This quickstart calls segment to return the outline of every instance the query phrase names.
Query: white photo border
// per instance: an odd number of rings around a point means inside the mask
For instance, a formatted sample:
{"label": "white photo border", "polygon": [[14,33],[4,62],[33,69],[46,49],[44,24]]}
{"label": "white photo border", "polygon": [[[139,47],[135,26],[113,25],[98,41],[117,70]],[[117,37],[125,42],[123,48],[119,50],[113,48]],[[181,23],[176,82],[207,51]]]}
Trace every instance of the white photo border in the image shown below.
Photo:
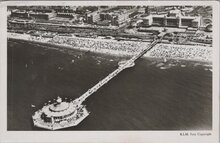
{"label": "white photo border", "polygon": [[[219,141],[219,35],[220,31],[219,26],[219,1],[6,1],[1,3],[0,4],[0,34],[1,32],[0,41],[0,106],[1,104],[0,113],[0,142],[64,142],[62,143],[69,142],[96,142],[127,142],[132,143],[134,142],[155,143],[218,143]],[[15,5],[59,5],[76,5],[80,6],[85,5],[209,5],[213,7],[213,73],[213,85],[212,104],[213,108],[212,112],[212,130],[192,131],[185,130],[177,131],[148,131],[150,130],[142,131],[51,131],[7,131],[7,6],[12,6]],[[212,133],[208,136],[180,136],[180,133]]]}

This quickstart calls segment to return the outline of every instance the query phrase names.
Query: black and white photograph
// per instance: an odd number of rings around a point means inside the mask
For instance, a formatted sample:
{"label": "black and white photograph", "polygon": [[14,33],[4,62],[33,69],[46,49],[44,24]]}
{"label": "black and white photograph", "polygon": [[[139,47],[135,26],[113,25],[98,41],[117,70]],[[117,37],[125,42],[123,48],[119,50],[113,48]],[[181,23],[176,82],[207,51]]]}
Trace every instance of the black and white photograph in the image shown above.
{"label": "black and white photograph", "polygon": [[[213,71],[215,67],[214,61],[216,54],[214,49],[219,47],[214,46],[214,40],[215,32],[219,32],[219,29],[214,29],[213,4],[187,4],[149,4],[140,3],[134,4],[124,3],[107,5],[103,2],[96,4],[91,3],[74,5],[70,3],[60,4],[49,2],[52,4],[33,4],[7,5],[7,19],[6,23],[7,53],[7,68],[6,123],[6,132],[33,131],[46,131],[46,133],[72,131],[76,132],[81,131],[121,131],[179,131],[178,136],[192,136],[191,131],[196,131],[196,136],[211,136],[216,125],[214,113],[217,110],[214,105],[218,99],[218,92],[214,91],[215,82]],[[208,131],[204,133],[199,131]]]}

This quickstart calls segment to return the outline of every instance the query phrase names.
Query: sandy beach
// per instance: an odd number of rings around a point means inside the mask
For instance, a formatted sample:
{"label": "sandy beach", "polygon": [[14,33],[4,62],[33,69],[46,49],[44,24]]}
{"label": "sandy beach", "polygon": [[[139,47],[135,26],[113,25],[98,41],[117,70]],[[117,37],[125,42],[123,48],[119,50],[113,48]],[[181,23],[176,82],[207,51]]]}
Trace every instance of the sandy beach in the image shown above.
{"label": "sandy beach", "polygon": [[[120,41],[109,39],[100,39],[86,38],[72,37],[60,36],[56,36],[53,38],[47,38],[37,37],[26,34],[8,33],[8,38],[11,39],[30,41],[52,45],[60,46],[68,48],[91,52],[107,54],[119,56],[131,56],[136,54],[143,50],[145,47],[149,45],[149,42],[124,41]],[[183,45],[167,44],[163,44],[159,43],[157,45],[144,55],[144,57],[162,58],[173,59],[191,60],[195,61],[210,62],[212,61],[212,47],[197,46],[191,45]]]}

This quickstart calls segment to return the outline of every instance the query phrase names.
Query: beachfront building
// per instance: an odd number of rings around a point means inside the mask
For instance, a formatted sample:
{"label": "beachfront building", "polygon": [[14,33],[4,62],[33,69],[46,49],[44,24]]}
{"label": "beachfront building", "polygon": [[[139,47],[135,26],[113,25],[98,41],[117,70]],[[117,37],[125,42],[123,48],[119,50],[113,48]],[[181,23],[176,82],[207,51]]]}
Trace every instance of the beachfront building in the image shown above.
{"label": "beachfront building", "polygon": [[18,9],[11,10],[11,17],[15,17],[19,18],[30,19],[30,18],[35,19],[40,19],[49,20],[51,18],[56,16],[56,15],[53,10],[49,9],[43,9],[29,8],[28,10],[24,10]]}
{"label": "beachfront building", "polygon": [[29,13],[28,12],[24,10],[14,9],[15,10],[11,10],[11,15],[9,16],[13,17],[24,18],[28,18],[29,17]]}
{"label": "beachfront building", "polygon": [[56,13],[60,13],[58,12],[63,13],[74,13],[76,11],[77,7],[75,6],[56,6],[55,8],[54,6],[54,11],[55,9]]}
{"label": "beachfront building", "polygon": [[143,21],[142,24],[143,27],[147,27],[151,26],[153,21],[152,16],[153,15],[149,15],[149,16],[143,18],[142,21]]}
{"label": "beachfront building", "polygon": [[198,17],[190,16],[186,16],[182,15],[181,11],[177,9],[173,10],[170,10],[168,13],[164,14],[157,15],[155,14],[151,14],[147,16],[142,18],[143,22],[142,26],[145,27],[153,26],[168,27],[186,28],[191,27],[195,28],[199,28],[201,25],[201,17],[197,16]]}
{"label": "beachfront building", "polygon": [[86,13],[85,17],[85,21],[90,24],[92,24],[98,22],[100,19],[100,11],[95,11],[91,13]]}
{"label": "beachfront building", "polygon": [[25,7],[25,10],[28,11],[36,12],[43,13],[50,13],[54,12],[53,8],[55,7],[51,6],[28,6],[30,7]]}
{"label": "beachfront building", "polygon": [[74,18],[76,14],[75,13],[77,7],[75,6],[58,6],[54,8],[55,12],[57,13],[57,17],[68,18]]}
{"label": "beachfront building", "polygon": [[119,7],[114,7],[110,9],[103,11],[100,13],[100,20],[103,21],[110,21],[108,22],[112,24],[111,25],[115,26],[119,26],[121,25],[130,19],[131,16],[139,10],[135,7],[127,6],[117,6]]}
{"label": "beachfront building", "polygon": [[58,12],[57,15],[57,17],[70,18],[74,18],[74,13],[70,13],[62,12]]}
{"label": "beachfront building", "polygon": [[89,11],[85,12],[85,22],[91,24],[96,24],[104,26],[108,26],[109,25],[110,15],[105,15],[109,17],[107,18],[103,18],[103,11],[107,11],[115,7],[113,6],[103,6],[105,7],[99,6],[101,7],[97,7],[98,9],[94,11]]}
{"label": "beachfront building", "polygon": [[53,12],[49,13],[37,12],[29,12],[29,16],[33,19],[40,19],[45,20],[49,20],[53,17],[55,17],[55,13]]}
{"label": "beachfront building", "polygon": [[114,25],[118,26],[124,23],[124,21],[125,23],[127,19],[128,21],[129,15],[129,14],[124,11],[121,12],[123,13],[120,12],[112,15],[111,24]]}

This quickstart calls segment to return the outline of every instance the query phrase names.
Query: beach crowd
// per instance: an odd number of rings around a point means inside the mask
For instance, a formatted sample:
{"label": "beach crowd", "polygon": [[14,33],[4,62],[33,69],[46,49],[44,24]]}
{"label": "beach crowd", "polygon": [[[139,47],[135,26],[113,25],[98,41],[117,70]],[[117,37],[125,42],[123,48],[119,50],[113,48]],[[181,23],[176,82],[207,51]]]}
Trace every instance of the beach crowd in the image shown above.
{"label": "beach crowd", "polygon": [[55,37],[50,41],[48,42],[56,44],[68,45],[79,49],[84,49],[89,51],[100,52],[110,53],[114,52],[119,54],[122,53],[132,54],[140,52],[142,49],[150,43],[137,42],[129,41],[123,41],[109,40],[97,39],[79,38],[70,38],[64,37],[58,36],[60,37]]}
{"label": "beach crowd", "polygon": [[[149,43],[143,42],[126,41],[106,40],[95,39],[81,38],[75,38],[59,37],[61,36],[53,38],[50,42],[52,42],[51,43],[68,45],[73,47],[77,47],[79,49],[86,49],[90,51],[106,53],[112,54],[115,53],[119,55],[121,54],[128,55],[133,55],[138,53],[146,47]],[[159,44],[150,50],[148,54],[146,54],[146,56],[163,58],[184,59],[189,60],[194,60],[211,61],[211,59],[212,51],[210,47],[195,46],[183,45],[175,45]]]}
{"label": "beach crowd", "polygon": [[[47,38],[47,40],[46,41],[33,38],[30,38],[34,41],[44,42],[52,44],[56,44],[62,46],[66,46],[70,48],[100,53],[111,54],[125,56],[132,56],[140,52],[150,44],[146,42],[126,41],[121,41],[105,39],[80,38],[75,37],[57,36],[53,37],[55,38]],[[212,55],[212,49],[211,47],[201,46],[183,45],[165,44],[158,44],[154,47],[148,52],[144,56],[156,57],[161,58],[182,59],[188,60],[192,60],[211,61]],[[17,37],[19,39],[26,39],[28,38],[23,38],[19,36],[7,35],[11,38]]]}
{"label": "beach crowd", "polygon": [[149,56],[154,57],[170,58],[175,59],[179,59],[194,60],[211,61],[211,58],[212,52],[211,48],[207,47],[191,46],[187,45],[159,45],[155,47],[149,52]]}

